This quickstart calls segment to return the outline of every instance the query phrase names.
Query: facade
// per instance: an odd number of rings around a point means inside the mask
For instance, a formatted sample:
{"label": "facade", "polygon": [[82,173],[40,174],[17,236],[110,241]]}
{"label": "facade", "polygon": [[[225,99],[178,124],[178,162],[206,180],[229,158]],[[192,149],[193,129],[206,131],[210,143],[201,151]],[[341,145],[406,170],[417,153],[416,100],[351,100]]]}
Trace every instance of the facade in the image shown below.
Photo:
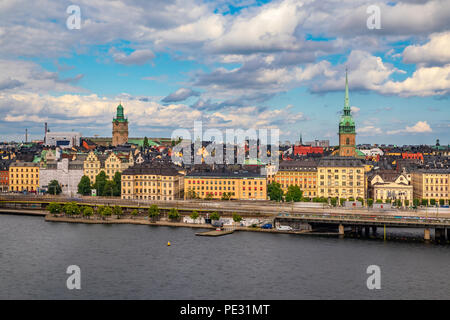
{"label": "facade", "polygon": [[317,162],[310,160],[305,160],[303,161],[284,161],[280,162],[278,171],[272,176],[268,176],[268,183],[276,182],[280,184],[283,192],[286,192],[291,185],[299,186],[303,192],[303,196],[311,198],[317,197]]}
{"label": "facade", "polygon": [[450,187],[450,169],[423,169],[412,172],[412,182],[414,190],[414,199],[434,199],[437,201],[443,199],[447,204],[450,199],[450,195],[449,191]]}
{"label": "facade", "polygon": [[88,155],[86,159],[83,164],[84,175],[88,176],[91,182],[94,183],[97,175],[103,170],[110,180],[113,178],[116,172],[122,172],[126,169],[133,165],[133,156],[131,152],[129,154],[123,153],[116,153],[112,152],[108,154],[97,154],[92,151]]}
{"label": "facade", "polygon": [[122,178],[121,199],[160,200],[166,201],[175,200],[181,198],[184,188],[184,177],[174,167],[148,164],[136,165],[125,170],[122,174]]}
{"label": "facade", "polygon": [[339,156],[354,157],[357,155],[356,150],[356,133],[355,122],[351,114],[351,111],[349,101],[348,82],[347,73],[346,73],[345,96],[345,101],[343,113],[340,120],[339,125]]}
{"label": "facade", "polygon": [[117,108],[116,117],[117,118],[114,118],[112,123],[113,127],[112,132],[112,146],[116,146],[124,144],[128,142],[128,121],[129,120],[124,117],[124,111],[123,107],[120,103]]}
{"label": "facade", "polygon": [[294,155],[299,155],[318,154],[323,154],[324,151],[322,147],[316,147],[310,146],[301,145],[297,146],[294,146]]}
{"label": "facade", "polygon": [[369,178],[369,197],[375,201],[380,200],[383,202],[389,202],[397,200],[401,200],[403,206],[406,206],[407,204],[412,205],[413,197],[413,187],[410,183],[406,174],[399,174],[394,171],[390,170],[377,173]]}
{"label": "facade", "polygon": [[186,175],[184,187],[184,195],[185,199],[189,199],[192,192],[195,192],[196,196],[203,199],[209,196],[213,199],[221,199],[224,194],[230,195],[230,199],[239,200],[267,200],[267,181],[266,177],[255,173],[251,173],[247,172],[243,173],[239,172],[199,172]]}
{"label": "facade", "polygon": [[61,186],[62,190],[62,194],[68,196],[75,196],[78,192],[78,185],[84,173],[82,161],[70,161],[66,157],[60,161],[56,161],[48,162],[45,167],[40,169],[40,190],[52,191],[47,189],[49,184],[52,180],[56,180]]}
{"label": "facade", "polygon": [[9,167],[9,190],[15,192],[20,192],[24,191],[33,192],[37,192],[39,187],[39,183],[40,169],[38,164],[30,162],[13,162]]}
{"label": "facade", "polygon": [[57,146],[61,148],[69,148],[76,147],[80,146],[81,137],[82,137],[81,133],[77,132],[46,132],[45,139],[45,143],[43,143],[47,146]]}
{"label": "facade", "polygon": [[10,163],[2,162],[0,164],[0,192],[8,192],[9,188],[9,164]]}
{"label": "facade", "polygon": [[359,198],[366,199],[365,167],[363,162],[359,159],[346,157],[329,157],[320,159],[317,169],[317,180],[318,184],[317,189],[318,197],[322,197],[327,198],[332,197],[347,199],[351,198],[355,199]]}

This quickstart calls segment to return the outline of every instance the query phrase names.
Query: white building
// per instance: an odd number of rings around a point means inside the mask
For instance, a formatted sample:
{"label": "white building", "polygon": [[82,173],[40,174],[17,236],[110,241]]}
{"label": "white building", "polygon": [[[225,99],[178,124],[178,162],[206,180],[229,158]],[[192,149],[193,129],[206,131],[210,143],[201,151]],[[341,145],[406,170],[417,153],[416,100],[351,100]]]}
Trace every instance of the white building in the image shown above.
{"label": "white building", "polygon": [[81,133],[77,132],[47,132],[45,138],[44,144],[47,146],[57,146],[61,148],[70,148],[74,146],[80,146],[80,141],[82,136]]}
{"label": "white building", "polygon": [[76,160],[74,161],[69,161],[69,159],[63,159],[57,162],[56,161],[48,162],[45,168],[40,168],[40,177],[39,182],[41,190],[48,190],[49,183],[53,180],[57,180],[62,188],[62,194],[68,196],[75,196],[78,191],[78,185],[81,179],[84,174],[83,169],[83,161]]}
{"label": "white building", "polygon": [[379,148],[374,148],[370,149],[359,149],[361,152],[367,156],[376,156],[378,155],[383,156],[384,154],[384,152]]}

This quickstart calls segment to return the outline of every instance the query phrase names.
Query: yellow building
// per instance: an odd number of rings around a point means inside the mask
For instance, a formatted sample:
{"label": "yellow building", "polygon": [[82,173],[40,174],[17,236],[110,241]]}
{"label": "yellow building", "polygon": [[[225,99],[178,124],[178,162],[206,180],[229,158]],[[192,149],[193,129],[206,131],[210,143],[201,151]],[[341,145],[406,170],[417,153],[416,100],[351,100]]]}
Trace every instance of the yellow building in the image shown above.
{"label": "yellow building", "polygon": [[92,151],[88,155],[86,159],[83,164],[84,175],[89,177],[91,183],[94,183],[97,175],[103,170],[110,180],[113,178],[116,172],[122,172],[129,167],[134,163],[133,156],[131,152],[129,154],[123,153],[116,153],[112,152],[107,154],[97,154]]}
{"label": "yellow building", "polygon": [[392,170],[385,170],[374,173],[369,179],[369,197],[375,201],[380,200],[383,202],[388,202],[397,200],[401,200],[403,206],[407,205],[412,205],[413,197],[413,187],[410,183],[406,174],[400,174]]}
{"label": "yellow building", "polygon": [[23,192],[21,191],[35,192],[39,189],[39,176],[40,172],[39,168],[39,164],[27,162],[16,162],[10,164],[9,171],[9,190],[14,191]]}
{"label": "yellow building", "polygon": [[438,202],[441,198],[446,202],[448,202],[450,198],[449,196],[450,182],[450,169],[430,169],[426,170],[419,170],[412,173],[412,182],[414,190],[414,199],[434,199]]}
{"label": "yellow building", "polygon": [[185,178],[184,193],[185,199],[191,199],[194,192],[197,197],[203,199],[210,196],[213,199],[222,199],[225,193],[230,199],[241,200],[267,200],[267,181],[266,177],[255,173],[227,172],[197,172],[188,174]]}
{"label": "yellow building", "polygon": [[144,164],[142,165],[136,165],[127,169],[122,172],[122,178],[121,199],[128,199],[151,200],[175,200],[181,198],[184,189],[183,185],[184,181],[184,176],[173,167],[148,164]]}
{"label": "yellow building", "polygon": [[351,198],[355,199],[359,198],[366,199],[365,167],[363,162],[359,159],[347,157],[329,157],[320,159],[317,169],[318,183],[317,189],[318,191],[318,197],[347,199]]}
{"label": "yellow building", "polygon": [[299,186],[303,192],[303,196],[311,198],[317,197],[317,162],[313,160],[301,160],[299,161],[284,161],[280,162],[278,171],[273,175],[268,175],[268,183],[276,182],[280,184],[283,192],[286,192],[291,185]]}

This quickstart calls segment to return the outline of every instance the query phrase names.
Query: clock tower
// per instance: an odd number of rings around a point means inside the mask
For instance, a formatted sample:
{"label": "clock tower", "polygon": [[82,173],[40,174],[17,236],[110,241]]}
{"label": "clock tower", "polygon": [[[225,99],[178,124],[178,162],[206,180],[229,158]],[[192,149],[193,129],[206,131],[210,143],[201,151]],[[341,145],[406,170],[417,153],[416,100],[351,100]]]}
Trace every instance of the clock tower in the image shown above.
{"label": "clock tower", "polygon": [[128,142],[128,121],[124,116],[124,109],[123,107],[120,103],[117,107],[116,117],[113,120],[112,125],[113,123],[112,136],[112,145],[115,146],[123,144]]}
{"label": "clock tower", "polygon": [[349,103],[348,76],[346,71],[345,96],[345,100],[343,113],[340,120],[339,125],[339,155],[341,156],[356,157],[356,137],[355,122],[351,114],[351,111]]}

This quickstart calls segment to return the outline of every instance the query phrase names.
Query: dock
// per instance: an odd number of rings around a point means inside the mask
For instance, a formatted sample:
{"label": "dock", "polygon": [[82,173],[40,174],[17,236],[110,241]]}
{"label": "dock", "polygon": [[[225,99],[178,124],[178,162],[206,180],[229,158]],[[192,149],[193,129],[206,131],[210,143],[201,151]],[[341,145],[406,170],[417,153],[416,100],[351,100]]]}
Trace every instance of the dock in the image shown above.
{"label": "dock", "polygon": [[208,231],[196,233],[195,235],[198,236],[207,236],[216,237],[231,234],[235,231],[233,230],[211,230],[213,231]]}

